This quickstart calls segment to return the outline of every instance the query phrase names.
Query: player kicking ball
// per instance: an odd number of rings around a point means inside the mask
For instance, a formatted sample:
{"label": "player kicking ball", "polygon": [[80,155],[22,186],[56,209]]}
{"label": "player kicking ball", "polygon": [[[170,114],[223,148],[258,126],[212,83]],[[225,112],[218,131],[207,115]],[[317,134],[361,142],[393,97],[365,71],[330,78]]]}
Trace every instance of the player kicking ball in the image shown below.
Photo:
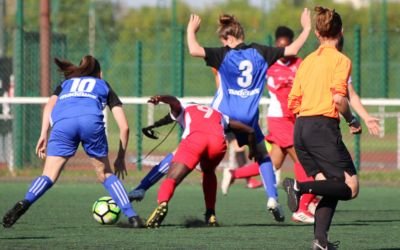
{"label": "player kicking ball", "polygon": [[175,189],[188,174],[200,163],[200,167],[203,173],[203,179],[202,183],[206,209],[205,218],[205,222],[210,226],[217,226],[217,222],[215,212],[215,208],[217,188],[217,178],[214,171],[226,154],[226,144],[224,136],[224,129],[231,129],[238,132],[247,133],[250,146],[249,158],[258,158],[258,155],[253,155],[256,150],[256,139],[254,129],[237,121],[231,120],[219,112],[209,107],[201,105],[195,104],[182,105],[177,98],[170,96],[154,96],[148,101],[156,105],[162,102],[168,104],[171,110],[171,117],[179,123],[184,130],[181,141],[176,152],[173,157],[167,176],[161,184],[158,194],[158,206],[150,216],[145,225],[150,228],[158,228],[168,213],[168,204],[174,193]]}

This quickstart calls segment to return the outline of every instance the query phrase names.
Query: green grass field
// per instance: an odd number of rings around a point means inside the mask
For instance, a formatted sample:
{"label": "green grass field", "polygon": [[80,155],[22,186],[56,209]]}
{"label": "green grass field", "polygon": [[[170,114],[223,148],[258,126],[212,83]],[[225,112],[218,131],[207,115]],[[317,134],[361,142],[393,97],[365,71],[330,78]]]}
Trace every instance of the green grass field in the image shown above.
{"label": "green grass field", "polygon": [[[170,210],[162,228],[154,230],[121,228],[116,226],[103,226],[94,221],[91,214],[91,206],[98,197],[106,194],[101,184],[94,183],[63,181],[57,184],[40,200],[10,229],[1,229],[0,238],[1,249],[134,249],[309,249],[313,236],[313,226],[293,223],[289,220],[290,216],[286,207],[287,223],[276,223],[266,211],[264,193],[262,189],[253,190],[245,189],[241,183],[233,186],[227,198],[218,193],[217,214],[221,227],[215,228],[204,227],[198,221],[203,219],[203,200],[198,173],[194,173],[190,183],[186,182],[180,186],[170,204]],[[331,228],[330,236],[332,241],[341,240],[341,249],[400,249],[400,189],[393,187],[363,187],[359,198],[353,201],[340,203]],[[17,200],[23,197],[29,181],[5,182],[0,184],[0,211],[3,215]],[[142,217],[147,217],[156,205],[156,195],[158,186],[149,191],[144,201],[133,204]],[[279,190],[282,202],[286,202],[283,190]],[[126,218],[122,217],[119,221],[126,222]]]}

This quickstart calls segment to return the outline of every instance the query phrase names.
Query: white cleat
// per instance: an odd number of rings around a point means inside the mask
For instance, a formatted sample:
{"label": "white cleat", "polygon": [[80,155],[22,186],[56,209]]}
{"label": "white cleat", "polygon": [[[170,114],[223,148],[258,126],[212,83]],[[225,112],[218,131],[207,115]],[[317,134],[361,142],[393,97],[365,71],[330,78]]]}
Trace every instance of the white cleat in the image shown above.
{"label": "white cleat", "polygon": [[225,167],[223,171],[223,175],[221,183],[221,190],[223,195],[227,195],[230,186],[233,181],[233,176],[231,171],[232,169]]}
{"label": "white cleat", "polygon": [[308,211],[298,211],[292,214],[292,221],[297,222],[308,224],[314,224],[314,222],[315,220],[313,215]]}
{"label": "white cleat", "polygon": [[283,210],[279,203],[273,198],[269,198],[267,204],[267,210],[273,215],[274,219],[278,222],[284,222],[285,218]]}
{"label": "white cleat", "polygon": [[308,206],[308,210],[310,213],[314,215],[317,207],[320,200],[320,199],[316,197],[317,198],[315,198],[310,202]]}

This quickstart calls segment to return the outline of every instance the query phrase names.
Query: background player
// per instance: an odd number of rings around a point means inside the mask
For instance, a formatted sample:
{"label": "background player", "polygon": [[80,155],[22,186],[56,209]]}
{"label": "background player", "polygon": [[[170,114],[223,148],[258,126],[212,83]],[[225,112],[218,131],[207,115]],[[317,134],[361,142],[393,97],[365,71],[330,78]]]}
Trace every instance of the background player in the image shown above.
{"label": "background player", "polygon": [[172,197],[175,189],[188,174],[200,163],[200,167],[203,173],[203,179],[202,183],[204,196],[206,207],[205,219],[207,224],[214,227],[216,223],[215,209],[217,186],[217,179],[215,173],[215,169],[223,158],[226,151],[226,145],[224,135],[224,129],[228,127],[232,129],[247,133],[250,147],[250,158],[257,157],[254,153],[256,148],[256,140],[254,130],[250,127],[230,119],[217,111],[209,107],[196,104],[190,104],[183,106],[176,97],[168,96],[154,96],[148,102],[155,104],[162,102],[170,105],[172,118],[176,120],[184,129],[182,139],[174,156],[166,178],[161,185],[158,194],[158,206],[150,216],[146,223],[148,227],[159,227],[167,214],[168,210],[168,203]]}
{"label": "background player", "polygon": [[[307,176],[297,158],[293,145],[293,135],[295,120],[295,116],[288,108],[288,96],[293,84],[293,80],[302,60],[294,56],[281,58],[268,69],[267,74],[267,85],[270,96],[270,103],[267,114],[268,134],[265,138],[272,146],[270,154],[274,167],[279,171],[288,153],[294,163],[294,170],[297,181],[308,181],[314,179]],[[308,211],[308,206],[316,196],[311,194],[306,194],[301,197],[299,210],[292,214],[292,221],[307,223],[314,223],[314,215]],[[247,177],[257,174],[257,163],[253,163],[247,167],[241,168],[231,171],[224,170],[224,178],[222,182],[223,189],[228,189],[232,179]],[[284,48],[288,46],[293,42],[294,33],[289,27],[281,26],[275,30],[275,47],[280,48]]]}
{"label": "background player", "polygon": [[[264,142],[264,137],[258,123],[259,114],[258,107],[260,99],[262,95],[265,84],[265,77],[268,67],[281,57],[286,56],[296,55],[308,37],[311,27],[311,22],[309,10],[305,9],[302,14],[301,19],[303,30],[299,37],[292,44],[285,48],[278,48],[268,47],[253,43],[249,45],[244,44],[244,30],[240,24],[234,16],[224,15],[219,18],[218,36],[224,47],[216,48],[203,48],[198,42],[196,38],[196,33],[199,29],[201,20],[197,15],[191,15],[187,28],[187,38],[189,51],[192,56],[204,58],[208,66],[216,69],[220,84],[216,94],[212,103],[212,107],[233,119],[237,120],[253,128],[256,132],[258,146],[257,149],[262,157],[257,160],[260,167],[260,173],[265,187],[268,198],[267,207],[277,221],[284,221],[284,216],[278,201],[278,195],[273,167],[270,159],[267,154]],[[247,144],[246,136],[239,133],[235,133],[239,146]]]}
{"label": "background player", "polygon": [[320,47],[303,61],[296,75],[292,89],[289,95],[288,108],[298,115],[296,120],[294,138],[296,153],[308,176],[315,176],[316,181],[298,182],[288,178],[284,180],[284,187],[288,195],[288,206],[294,213],[298,208],[298,201],[301,194],[310,193],[323,196],[318,205],[315,213],[314,238],[312,249],[336,249],[336,245],[328,242],[328,232],[339,200],[347,200],[357,197],[359,188],[357,173],[350,155],[342,140],[339,124],[339,112],[343,115],[349,126],[352,133],[361,133],[361,125],[351,112],[347,96],[347,83],[351,70],[351,60],[338,51],[336,46],[342,34],[342,21],[340,16],[336,11],[316,6],[316,29],[315,33],[320,42]]}
{"label": "background player", "polygon": [[[143,223],[130,204],[125,190],[120,180],[113,174],[108,157],[108,146],[103,119],[103,110],[107,104],[111,110],[120,130],[120,140],[117,158],[114,163],[115,172],[123,177],[126,172],[125,161],[125,154],[127,147],[129,135],[129,129],[125,114],[122,108],[122,104],[118,97],[107,82],[102,79],[101,67],[97,59],[88,55],[83,58],[78,67],[69,62],[55,59],[56,64],[64,75],[66,80],[56,88],[44,109],[43,114],[41,134],[36,147],[36,153],[41,159],[46,158],[42,176],[38,177],[33,181],[26,194],[24,199],[16,203],[5,215],[3,219],[3,226],[7,228],[12,226],[27,210],[39,198],[56,182],[63,168],[67,162],[75,153],[81,141],[85,151],[89,156],[94,166],[99,180],[123,212],[127,216],[132,227],[142,227]],[[50,137],[47,143],[48,130],[51,122],[52,128]]]}

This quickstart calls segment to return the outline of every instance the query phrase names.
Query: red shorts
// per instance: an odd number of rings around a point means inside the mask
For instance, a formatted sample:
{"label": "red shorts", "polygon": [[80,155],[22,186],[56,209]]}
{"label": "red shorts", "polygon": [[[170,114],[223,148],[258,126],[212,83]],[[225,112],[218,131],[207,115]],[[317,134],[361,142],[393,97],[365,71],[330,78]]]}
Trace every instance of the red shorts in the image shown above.
{"label": "red shorts", "polygon": [[275,144],[282,148],[286,148],[291,147],[294,145],[294,131],[295,117],[267,117],[268,129],[268,135],[264,138],[269,142]]}
{"label": "red shorts", "polygon": [[201,170],[214,170],[219,164],[225,156],[227,146],[224,137],[201,133],[202,132],[194,132],[181,141],[175,154],[171,162],[177,162],[186,165],[189,169],[193,170],[200,161]]}

